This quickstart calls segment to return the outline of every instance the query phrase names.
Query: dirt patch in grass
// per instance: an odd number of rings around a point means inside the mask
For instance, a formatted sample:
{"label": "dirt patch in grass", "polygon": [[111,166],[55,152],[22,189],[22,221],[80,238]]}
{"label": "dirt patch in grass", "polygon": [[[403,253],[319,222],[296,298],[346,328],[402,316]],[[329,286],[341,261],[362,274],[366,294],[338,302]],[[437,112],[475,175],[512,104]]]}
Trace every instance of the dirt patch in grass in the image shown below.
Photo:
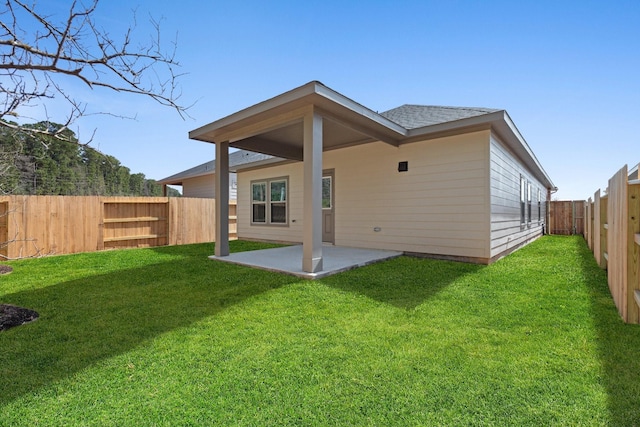
{"label": "dirt patch in grass", "polygon": [[8,304],[0,304],[0,331],[6,330],[12,327],[19,326],[37,319],[39,315],[36,311]]}
{"label": "dirt patch in grass", "polygon": [[6,265],[0,265],[0,275],[8,274],[12,272],[13,270],[14,269],[10,266]]}

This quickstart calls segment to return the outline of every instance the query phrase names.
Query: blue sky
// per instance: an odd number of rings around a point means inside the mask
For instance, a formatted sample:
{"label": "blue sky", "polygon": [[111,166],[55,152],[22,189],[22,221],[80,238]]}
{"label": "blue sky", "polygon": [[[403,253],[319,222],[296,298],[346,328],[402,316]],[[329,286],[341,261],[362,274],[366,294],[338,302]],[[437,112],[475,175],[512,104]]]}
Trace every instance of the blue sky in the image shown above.
{"label": "blue sky", "polygon": [[[188,140],[188,131],[315,79],[373,110],[384,111],[406,103],[432,105],[488,107],[506,109],[559,190],[554,199],[587,199],[599,188],[605,188],[610,177],[626,163],[631,167],[639,162],[638,135],[640,112],[640,1],[332,1],[177,1],[154,0],[126,1],[101,0],[95,16],[99,23],[115,33],[131,21],[133,7],[137,9],[138,35],[145,36],[152,31],[144,25],[149,14],[160,20],[167,42],[177,36],[177,57],[181,64],[183,104],[196,103],[188,112],[193,118],[181,119],[175,112],[143,98],[78,87],[75,93],[96,110],[118,112],[138,119],[126,120],[108,116],[90,116],[76,123],[82,137],[97,129],[92,146],[118,158],[124,165],[157,180],[214,158],[214,145]],[[67,1],[53,0],[63,11]]]}

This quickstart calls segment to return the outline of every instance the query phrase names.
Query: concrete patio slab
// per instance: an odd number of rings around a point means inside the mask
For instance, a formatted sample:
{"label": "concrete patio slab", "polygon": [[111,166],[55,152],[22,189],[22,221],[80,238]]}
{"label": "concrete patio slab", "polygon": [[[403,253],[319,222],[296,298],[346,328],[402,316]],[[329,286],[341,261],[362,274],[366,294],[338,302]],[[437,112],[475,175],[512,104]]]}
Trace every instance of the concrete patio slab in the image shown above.
{"label": "concrete patio slab", "polygon": [[323,245],[323,270],[316,273],[307,273],[302,270],[302,244],[284,247],[235,253],[222,257],[212,256],[208,257],[213,260],[248,266],[267,270],[289,274],[308,279],[317,279],[373,263],[400,256],[403,252],[342,247],[327,245]]}

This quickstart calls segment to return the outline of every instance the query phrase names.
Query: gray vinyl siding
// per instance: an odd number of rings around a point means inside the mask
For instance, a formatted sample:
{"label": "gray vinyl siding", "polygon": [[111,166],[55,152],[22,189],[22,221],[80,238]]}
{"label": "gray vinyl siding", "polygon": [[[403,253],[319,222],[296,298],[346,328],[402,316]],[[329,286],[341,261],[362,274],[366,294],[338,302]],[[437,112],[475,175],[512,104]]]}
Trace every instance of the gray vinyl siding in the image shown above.
{"label": "gray vinyl siding", "polygon": [[[490,145],[491,230],[491,258],[498,256],[541,236],[546,210],[546,189],[518,160],[514,154],[501,142],[497,136],[492,135]],[[531,185],[532,200],[531,207],[531,222],[528,221],[527,208],[525,201],[525,223],[521,223],[520,190],[521,176]],[[538,221],[538,191],[540,191],[541,199],[541,217]]]}

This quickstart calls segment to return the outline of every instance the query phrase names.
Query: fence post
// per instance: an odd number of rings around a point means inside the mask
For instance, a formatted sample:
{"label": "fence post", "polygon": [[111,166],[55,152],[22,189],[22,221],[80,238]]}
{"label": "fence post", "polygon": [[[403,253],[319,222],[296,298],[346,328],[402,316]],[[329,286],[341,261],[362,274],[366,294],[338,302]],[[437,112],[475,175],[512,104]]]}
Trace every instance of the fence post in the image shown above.
{"label": "fence post", "polygon": [[599,255],[600,263],[600,267],[606,270],[608,263],[608,199],[608,195],[600,198],[600,257]]}
{"label": "fence post", "polygon": [[104,219],[105,215],[104,212],[105,210],[103,197],[100,196],[96,197],[97,209],[98,212],[97,217],[98,222],[97,239],[96,250],[99,251],[104,250]]}
{"label": "fence post", "polygon": [[576,208],[575,201],[571,201],[572,215],[572,223],[570,235],[575,235],[576,233],[577,228],[576,225]]}
{"label": "fence post", "polygon": [[593,215],[594,219],[593,233],[594,235],[594,245],[593,250],[594,256],[598,265],[601,265],[601,223],[600,225],[601,217],[600,209],[601,205],[600,190],[597,190],[594,194],[594,211]]}
{"label": "fence post", "polygon": [[593,201],[590,196],[587,205],[587,245],[593,254]]}
{"label": "fence post", "polygon": [[640,181],[628,182],[628,221],[627,240],[628,244],[627,249],[627,280],[628,322],[638,324],[640,321],[640,258]]}
{"label": "fence post", "polygon": [[8,248],[9,244],[9,223],[8,219],[9,213],[9,201],[0,201],[0,259],[7,259],[9,256]]}

